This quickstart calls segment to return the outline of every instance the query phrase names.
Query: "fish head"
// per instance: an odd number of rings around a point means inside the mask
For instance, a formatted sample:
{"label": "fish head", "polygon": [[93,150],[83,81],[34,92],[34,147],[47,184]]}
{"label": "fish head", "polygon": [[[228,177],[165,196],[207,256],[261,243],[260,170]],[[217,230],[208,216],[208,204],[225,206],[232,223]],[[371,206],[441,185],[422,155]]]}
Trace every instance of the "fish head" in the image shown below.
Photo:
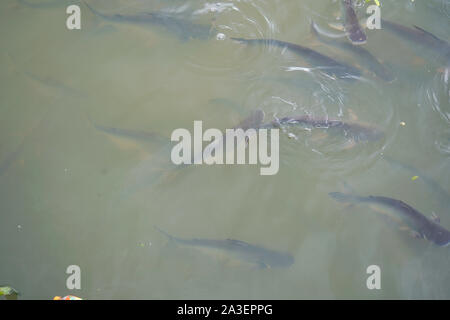
{"label": "fish head", "polygon": [[263,259],[260,259],[260,264],[269,267],[287,267],[291,266],[294,262],[294,260],[293,256],[287,253],[279,252],[274,252],[271,254],[267,254],[263,256],[265,257],[260,257]]}
{"label": "fish head", "polygon": [[280,266],[284,267],[288,267],[292,265],[294,262],[294,257],[292,255],[288,254],[284,254],[278,261]]}
{"label": "fish head", "polygon": [[431,239],[428,239],[432,241],[437,245],[442,247],[449,246],[450,244],[450,231],[447,230],[441,227],[436,230],[433,233],[429,238]]}

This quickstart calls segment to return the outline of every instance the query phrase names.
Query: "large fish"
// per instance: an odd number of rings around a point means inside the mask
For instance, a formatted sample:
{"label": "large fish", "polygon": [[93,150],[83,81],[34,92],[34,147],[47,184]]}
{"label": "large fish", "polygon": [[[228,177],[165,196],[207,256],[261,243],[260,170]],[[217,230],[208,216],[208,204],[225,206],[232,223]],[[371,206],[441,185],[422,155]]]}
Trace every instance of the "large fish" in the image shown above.
{"label": "large fish", "polygon": [[380,196],[361,196],[336,192],[333,192],[328,195],[340,202],[351,203],[362,203],[368,205],[374,209],[374,211],[381,213],[386,216],[391,220],[395,222],[400,226],[400,230],[409,231],[411,235],[428,240],[439,246],[446,246],[450,245],[450,231],[446,229],[433,220],[427,217],[415,209],[404,202],[396,199]]}
{"label": "large fish", "polygon": [[414,25],[413,28],[405,26],[383,19],[381,20],[382,28],[388,30],[393,33],[416,44],[423,46],[436,52],[444,59],[445,63],[450,63],[450,44],[446,41],[419,27]]}
{"label": "large fish", "polygon": [[146,26],[159,26],[176,35],[180,40],[187,40],[191,38],[205,40],[210,37],[212,28],[206,25],[196,24],[188,20],[168,14],[169,13],[157,12],[144,13],[133,15],[124,15],[120,14],[108,15],[101,13],[93,8],[84,1],[83,1],[88,8],[96,15],[106,20],[119,23],[127,23]]}
{"label": "large fish", "polygon": [[342,4],[344,13],[344,28],[348,38],[352,43],[358,45],[366,43],[367,37],[360,25],[354,8],[352,0],[342,0]]}
{"label": "large fish", "polygon": [[328,37],[325,32],[320,29],[314,21],[311,21],[311,31],[314,36],[321,42],[328,45],[343,49],[353,54],[360,62],[360,64],[364,65],[378,77],[386,82],[390,82],[394,80],[393,74],[381,63],[366,49],[360,46],[356,46],[348,42],[336,39],[333,37]]}
{"label": "large fish", "polygon": [[236,259],[241,262],[246,262],[261,268],[288,267],[294,263],[294,259],[292,255],[288,253],[278,251],[247,243],[243,241],[231,239],[222,240],[206,239],[186,239],[175,237],[162,230],[157,227],[154,227],[160,232],[166,236],[172,241],[180,245],[201,249],[206,249],[211,253],[215,253],[219,252],[224,253],[228,256]]}
{"label": "large fish", "polygon": [[274,121],[269,124],[264,125],[264,127],[272,126],[275,127],[286,125],[305,125],[317,128],[331,129],[336,129],[340,131],[340,133],[347,137],[352,139],[357,142],[365,142],[378,140],[384,137],[384,134],[382,130],[374,126],[368,124],[356,122],[337,120],[336,119],[316,118],[309,116],[299,116],[295,117],[285,117]]}
{"label": "large fish", "polygon": [[279,47],[284,49],[285,48],[301,56],[311,65],[319,68],[325,73],[331,76],[347,80],[353,80],[361,76],[360,70],[352,66],[345,63],[339,62],[310,48],[288,42],[272,39],[254,39],[234,38],[230,38],[233,40],[251,45],[260,44],[264,44]]}

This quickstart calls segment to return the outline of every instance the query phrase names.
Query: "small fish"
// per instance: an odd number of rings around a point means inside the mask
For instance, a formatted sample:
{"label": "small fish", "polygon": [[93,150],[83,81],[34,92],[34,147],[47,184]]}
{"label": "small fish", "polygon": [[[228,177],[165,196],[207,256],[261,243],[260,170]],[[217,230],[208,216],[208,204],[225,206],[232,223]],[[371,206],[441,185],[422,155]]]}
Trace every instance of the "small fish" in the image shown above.
{"label": "small fish", "polygon": [[276,120],[264,126],[271,126],[276,127],[282,125],[296,125],[300,124],[307,125],[317,128],[332,129],[339,129],[343,135],[352,139],[357,142],[365,142],[378,140],[384,137],[384,134],[382,130],[374,126],[363,123],[329,119],[314,118],[309,116],[299,116],[295,117],[286,117]]}
{"label": "small fish", "polygon": [[382,28],[388,30],[393,33],[416,44],[423,46],[436,52],[444,59],[445,63],[450,63],[450,44],[446,41],[441,39],[429,32],[419,27],[414,25],[413,28],[405,26],[383,19],[381,20]]}
{"label": "small fish", "polygon": [[179,39],[184,41],[191,38],[203,40],[209,39],[211,34],[211,26],[192,23],[191,21],[170,15],[166,13],[158,12],[143,13],[134,15],[124,15],[120,14],[108,15],[102,13],[96,10],[83,1],[92,13],[106,20],[119,23],[127,23],[146,26],[159,26],[164,28],[168,31],[178,36]]}
{"label": "small fish", "polygon": [[446,246],[450,245],[450,231],[446,229],[432,219],[430,219],[415,209],[404,202],[396,199],[380,196],[367,196],[367,197],[335,192],[329,193],[329,195],[337,201],[347,203],[363,203],[373,207],[375,211],[387,216],[391,220],[400,225],[400,230],[410,231],[408,232],[415,237],[425,239],[439,246]]}
{"label": "small fish", "polygon": [[205,239],[184,239],[173,236],[162,230],[157,227],[154,227],[160,232],[166,236],[172,241],[180,245],[201,249],[207,249],[212,253],[217,252],[221,252],[240,261],[246,262],[261,268],[288,267],[294,263],[294,257],[288,253],[267,249],[260,246],[250,244],[243,241],[230,239],[223,240]]}
{"label": "small fish", "polygon": [[345,41],[338,40],[332,37],[327,37],[326,33],[322,32],[315,22],[311,20],[311,31],[314,36],[321,42],[328,45],[340,48],[349,52],[360,61],[361,64],[364,65],[378,77],[386,82],[390,82],[394,80],[394,77],[390,71],[381,63],[366,49],[362,47],[354,45]]}
{"label": "small fish", "polygon": [[354,8],[352,0],[342,0],[342,4],[344,13],[344,28],[348,38],[353,44],[360,45],[366,43],[367,37],[360,25]]}
{"label": "small fish", "polygon": [[420,179],[433,191],[433,195],[437,198],[444,210],[449,210],[450,206],[450,194],[440,185],[432,178],[423,172],[416,168],[412,166],[393,159],[391,157],[384,155],[383,159],[390,164],[390,165],[407,171],[414,175],[415,179]]}
{"label": "small fish", "polygon": [[361,76],[360,70],[350,65],[337,61],[310,48],[288,42],[272,39],[253,39],[235,38],[231,38],[232,40],[253,45],[258,44],[265,44],[282,48],[283,49],[285,48],[303,57],[309,64],[319,68],[325,73],[331,76],[346,80],[353,80]]}

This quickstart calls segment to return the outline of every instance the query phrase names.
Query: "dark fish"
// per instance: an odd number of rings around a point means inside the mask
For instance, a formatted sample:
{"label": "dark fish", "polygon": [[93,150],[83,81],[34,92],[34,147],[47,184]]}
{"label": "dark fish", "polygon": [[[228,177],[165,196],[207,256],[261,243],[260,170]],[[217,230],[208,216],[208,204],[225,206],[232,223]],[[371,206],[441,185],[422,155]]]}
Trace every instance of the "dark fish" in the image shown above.
{"label": "dark fish", "polygon": [[342,0],[342,4],[344,11],[344,28],[346,32],[348,39],[354,44],[360,45],[366,43],[367,37],[360,25],[353,5],[352,0]]}
{"label": "dark fish", "polygon": [[450,210],[450,194],[440,185],[432,178],[427,175],[416,168],[410,165],[395,160],[388,156],[384,155],[383,158],[386,161],[392,166],[400,168],[409,172],[414,175],[419,177],[433,192],[433,195],[437,198],[445,210]]}
{"label": "dark fish", "polygon": [[347,80],[353,80],[356,78],[361,76],[361,72],[356,68],[347,64],[340,62],[309,48],[300,45],[273,39],[254,39],[234,38],[230,38],[233,40],[254,45],[255,44],[264,44],[287,49],[301,56],[311,65],[319,67],[323,72],[331,76]]}
{"label": "dark fish", "polygon": [[277,120],[265,125],[266,127],[271,126],[276,127],[282,125],[295,125],[299,124],[308,125],[316,128],[337,129],[345,136],[357,141],[363,142],[368,141],[375,141],[384,137],[383,131],[373,126],[367,124],[355,122],[347,122],[339,120],[314,118],[309,116],[298,116],[296,117],[285,117]]}
{"label": "dark fish", "polygon": [[374,210],[387,216],[391,220],[399,224],[401,230],[409,231],[411,235],[428,240],[439,246],[446,246],[450,245],[450,232],[439,224],[424,215],[404,202],[396,199],[380,196],[367,196],[367,197],[341,193],[337,192],[333,192],[328,195],[340,202],[351,203],[363,203],[371,206],[375,206]]}
{"label": "dark fish", "polygon": [[211,253],[224,253],[240,261],[246,262],[260,267],[261,268],[284,267],[288,267],[294,263],[294,259],[293,256],[287,253],[264,248],[260,246],[250,244],[243,241],[230,239],[223,240],[203,239],[184,239],[173,236],[162,230],[157,227],[154,227],[159,231],[177,244],[200,249],[207,249]]}
{"label": "dark fish", "polygon": [[395,34],[414,43],[430,49],[438,53],[440,57],[444,59],[445,63],[450,63],[450,44],[446,41],[441,39],[429,32],[419,27],[414,25],[413,28],[404,26],[387,20],[382,19],[382,28],[386,29]]}
{"label": "dark fish", "polygon": [[85,2],[83,3],[96,15],[106,20],[119,23],[127,23],[146,26],[159,26],[164,28],[168,31],[178,36],[179,39],[183,40],[187,40],[191,38],[205,40],[209,38],[211,34],[211,27],[206,25],[196,24],[188,20],[173,16],[169,14],[160,12],[155,12],[132,15],[124,15],[120,14],[108,15],[102,13],[94,9]]}
{"label": "dark fish", "polygon": [[377,76],[381,79],[385,81],[390,82],[394,80],[394,77],[390,71],[372,55],[369,51],[364,48],[360,46],[356,46],[352,44],[345,41],[330,38],[323,34],[313,20],[311,23],[311,28],[312,34],[316,36],[319,41],[325,44],[343,49],[351,53],[359,60],[361,65],[364,65]]}

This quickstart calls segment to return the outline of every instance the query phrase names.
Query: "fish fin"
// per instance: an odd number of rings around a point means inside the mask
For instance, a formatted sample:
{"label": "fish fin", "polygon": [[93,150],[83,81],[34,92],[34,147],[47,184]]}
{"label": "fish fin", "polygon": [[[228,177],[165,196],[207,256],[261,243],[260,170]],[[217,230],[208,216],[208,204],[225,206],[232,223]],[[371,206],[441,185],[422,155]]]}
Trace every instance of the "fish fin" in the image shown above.
{"label": "fish fin", "polygon": [[431,217],[432,221],[436,223],[440,223],[440,217],[434,212],[432,212]]}
{"label": "fish fin", "polygon": [[355,188],[349,184],[349,183],[345,181],[340,181],[342,182],[339,182],[340,189],[346,190],[345,191],[346,193],[355,194],[356,192],[355,193]]}
{"label": "fish fin", "polygon": [[175,242],[176,238],[165,231],[161,229],[157,226],[155,224],[154,228],[158,231],[164,235],[170,240],[172,241],[170,242]]}
{"label": "fish fin", "polygon": [[433,34],[427,31],[422,28],[415,25],[413,25],[414,28],[420,31],[429,36],[430,36],[436,40],[440,41],[444,41]]}

